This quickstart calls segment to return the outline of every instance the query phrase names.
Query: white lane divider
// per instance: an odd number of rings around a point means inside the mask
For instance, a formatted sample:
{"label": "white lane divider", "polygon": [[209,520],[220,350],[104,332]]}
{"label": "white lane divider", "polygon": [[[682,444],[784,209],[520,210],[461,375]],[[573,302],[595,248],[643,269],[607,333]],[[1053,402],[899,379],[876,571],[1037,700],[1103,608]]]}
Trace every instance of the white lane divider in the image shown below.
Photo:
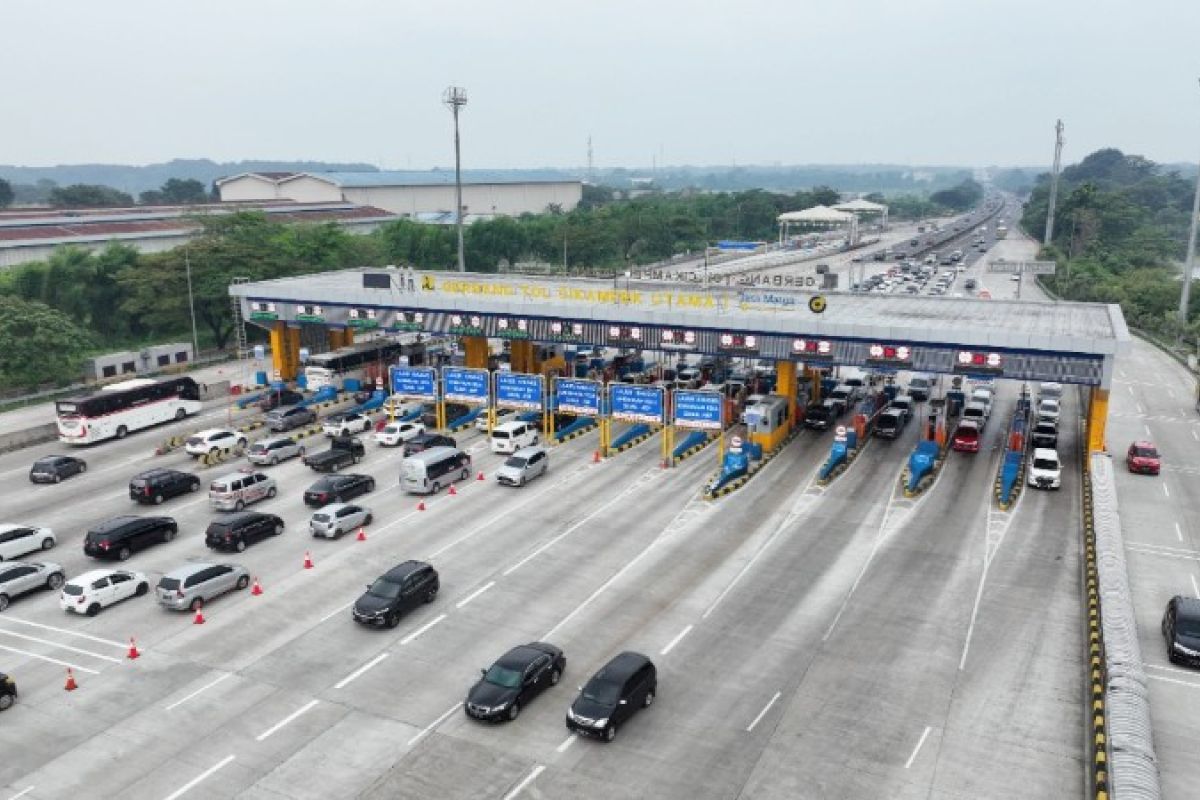
{"label": "white lane divider", "polygon": [[182,787],[166,797],[164,800],[176,800],[198,785],[212,775],[235,760],[235,755],[230,754],[219,762],[191,780]]}
{"label": "white lane divider", "polygon": [[13,795],[8,798],[8,800],[18,800],[23,797],[30,793],[36,787],[33,785],[31,785]]}
{"label": "white lane divider", "polygon": [[224,673],[218,678],[203,686],[170,705],[165,706],[165,710],[169,711],[193,699],[197,696],[227,679],[233,675],[233,673]]}
{"label": "white lane divider", "polygon": [[1190,579],[1193,587],[1193,597],[1200,597],[1200,586],[1198,586],[1196,578],[1194,574],[1189,574]]}
{"label": "white lane divider", "polygon": [[371,669],[389,656],[389,652],[383,652],[370,661],[351,673],[334,685],[334,689],[341,689]]}
{"label": "white lane divider", "polygon": [[473,600],[494,586],[496,582],[493,580],[473,592],[463,599],[456,603],[456,609],[461,609]]}
{"label": "white lane divider", "polygon": [[59,665],[65,667],[69,667],[77,671],[95,675],[99,674],[98,670],[87,668],[77,664],[15,648],[0,645],[0,650]]}
{"label": "white lane divider", "polygon": [[694,626],[693,624],[689,624],[678,634],[660,651],[660,655],[665,656],[692,630]]}
{"label": "white lane divider", "polygon": [[438,616],[417,629],[399,641],[401,645],[406,645],[414,640],[438,624],[446,618],[447,614],[443,613]]}
{"label": "white lane divider", "polygon": [[970,619],[958,667],[960,671],[964,670],[986,583],[991,564],[1014,520],[1018,507],[1026,493],[1022,492],[1018,496],[1016,505],[1008,511],[1001,511],[992,507],[990,495],[987,500],[988,504],[986,525],[984,562],[972,608]]}
{"label": "white lane divider", "polygon": [[1181,527],[1179,522],[1175,522],[1175,529],[1177,536],[1178,540],[1182,542],[1183,538]]}
{"label": "white lane divider", "polygon": [[572,745],[579,737],[578,735],[573,733],[566,738],[561,744],[556,747],[556,752],[561,754],[571,747]]}
{"label": "white lane divider", "polygon": [[410,739],[407,744],[411,747],[435,729],[451,715],[462,708],[462,703],[456,703],[440,716]]}
{"label": "white lane divider", "polygon": [[752,732],[757,725],[773,706],[781,697],[781,691],[777,691],[754,719],[746,728],[746,732]]}
{"label": "white lane divider", "polygon": [[89,634],[61,628],[18,618],[5,614],[1,621],[8,623],[16,623],[75,637],[86,639],[97,643],[110,645],[123,650],[128,646],[128,642],[120,642],[97,637]]}
{"label": "white lane divider", "polygon": [[281,729],[320,703],[314,699],[279,722],[256,737],[256,742],[262,742]]}
{"label": "white lane divider", "polygon": [[29,641],[72,652],[113,663],[121,663],[122,659],[111,657],[73,646],[59,643],[50,640],[32,636],[0,628],[0,634],[9,636],[24,640]]}
{"label": "white lane divider", "polygon": [[1163,491],[1164,495],[1169,498],[1170,497],[1170,493],[1168,488],[1165,482],[1161,484]]}
{"label": "white lane divider", "polygon": [[504,800],[512,800],[516,797],[545,770],[545,765],[536,765],[528,776],[527,776],[508,793],[504,796]]}
{"label": "white lane divider", "polygon": [[909,769],[919,753],[932,729],[931,726],[926,726],[920,738],[905,765],[905,769]]}

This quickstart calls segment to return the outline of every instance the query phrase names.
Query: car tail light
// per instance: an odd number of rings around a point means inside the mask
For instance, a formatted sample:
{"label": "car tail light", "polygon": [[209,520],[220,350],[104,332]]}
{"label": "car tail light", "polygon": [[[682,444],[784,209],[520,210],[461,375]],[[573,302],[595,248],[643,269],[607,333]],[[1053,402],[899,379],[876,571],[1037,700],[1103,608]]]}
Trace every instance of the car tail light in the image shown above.
{"label": "car tail light", "polygon": [[76,603],[81,605],[85,603],[86,602],[86,598],[85,596],[81,596],[77,599]]}
{"label": "car tail light", "polygon": [[177,589],[175,593],[177,597],[182,598],[184,597],[184,593],[183,593],[182,589]]}
{"label": "car tail light", "polygon": [[109,549],[110,545],[108,541],[107,540],[99,542],[99,547],[100,547],[105,550]]}
{"label": "car tail light", "polygon": [[144,488],[144,492],[147,497],[151,496],[151,487],[147,484]]}

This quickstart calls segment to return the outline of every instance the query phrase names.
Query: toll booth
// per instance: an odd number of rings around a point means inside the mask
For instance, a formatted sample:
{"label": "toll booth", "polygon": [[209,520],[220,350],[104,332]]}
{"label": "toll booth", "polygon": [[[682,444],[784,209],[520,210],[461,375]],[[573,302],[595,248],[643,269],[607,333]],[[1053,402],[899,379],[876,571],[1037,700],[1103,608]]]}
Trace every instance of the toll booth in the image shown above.
{"label": "toll booth", "polygon": [[775,449],[786,437],[790,430],[789,417],[789,399],[779,395],[770,395],[746,409],[745,416],[747,431],[751,440],[767,451]]}

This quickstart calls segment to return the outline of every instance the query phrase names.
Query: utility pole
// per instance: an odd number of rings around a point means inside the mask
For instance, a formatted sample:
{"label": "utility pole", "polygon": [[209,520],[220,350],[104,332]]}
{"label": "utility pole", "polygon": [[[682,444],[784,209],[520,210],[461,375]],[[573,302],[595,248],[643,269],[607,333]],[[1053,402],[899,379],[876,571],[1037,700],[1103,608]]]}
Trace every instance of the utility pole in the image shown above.
{"label": "utility pole", "polygon": [[[193,343],[193,360],[199,357],[200,353],[199,351],[196,318],[193,291],[190,264],[190,255],[189,248],[186,244],[184,247],[185,259],[185,268],[187,283],[189,307],[190,312]],[[239,351],[238,356],[239,360],[243,357]]]}
{"label": "utility pole", "polygon": [[592,138],[589,134],[587,141],[587,176],[588,182],[594,185],[595,181],[594,176],[594,159]]}
{"label": "utility pole", "polygon": [[1061,154],[1063,143],[1063,133],[1064,127],[1060,118],[1056,123],[1055,129],[1056,135],[1055,151],[1053,163],[1051,184],[1048,202],[1047,220],[1045,228],[1044,246],[1048,246],[1052,243],[1056,202],[1061,164]]}
{"label": "utility pole", "polygon": [[452,86],[446,89],[443,94],[443,103],[452,111],[454,122],[455,170],[456,186],[456,209],[457,261],[458,271],[465,272],[465,263],[463,237],[463,214],[460,141],[459,126],[459,110],[467,104],[467,94],[464,88]]}
{"label": "utility pole", "polygon": [[1179,311],[1179,319],[1182,324],[1187,324],[1191,281],[1193,277],[1196,244],[1197,226],[1197,219],[1200,214],[1200,171],[1198,171],[1196,187],[1194,191],[1193,205],[1188,237],[1188,243],[1183,274]]}

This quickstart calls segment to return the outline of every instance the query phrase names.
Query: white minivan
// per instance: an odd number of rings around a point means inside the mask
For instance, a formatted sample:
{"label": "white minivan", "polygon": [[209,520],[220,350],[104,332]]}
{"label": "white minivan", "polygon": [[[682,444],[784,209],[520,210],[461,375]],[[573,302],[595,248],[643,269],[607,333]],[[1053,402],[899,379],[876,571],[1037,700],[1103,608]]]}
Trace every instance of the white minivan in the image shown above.
{"label": "white minivan", "polygon": [[533,423],[518,421],[512,421],[497,426],[493,428],[490,440],[490,446],[493,453],[513,453],[522,448],[537,444],[539,440],[538,429]]}
{"label": "white minivan", "polygon": [[436,446],[409,456],[402,461],[400,469],[400,486],[405,492],[419,494],[439,493],[442,488],[469,478],[471,469],[471,459],[469,455],[454,447]]}
{"label": "white minivan", "polygon": [[264,499],[275,498],[277,491],[276,482],[265,474],[250,468],[245,468],[237,472],[215,479],[210,485],[209,499],[212,506],[217,510],[230,511],[240,511],[248,505]]}

